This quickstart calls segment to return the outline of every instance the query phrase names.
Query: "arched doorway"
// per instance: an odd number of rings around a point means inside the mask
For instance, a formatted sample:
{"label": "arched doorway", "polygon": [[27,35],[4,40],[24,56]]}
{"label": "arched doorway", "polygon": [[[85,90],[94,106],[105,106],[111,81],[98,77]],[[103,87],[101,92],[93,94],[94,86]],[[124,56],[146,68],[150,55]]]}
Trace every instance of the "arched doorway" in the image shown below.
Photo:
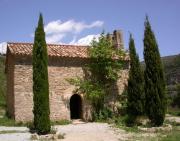
{"label": "arched doorway", "polygon": [[80,96],[77,94],[75,94],[71,96],[70,101],[70,109],[71,119],[78,119],[82,118],[82,100]]}

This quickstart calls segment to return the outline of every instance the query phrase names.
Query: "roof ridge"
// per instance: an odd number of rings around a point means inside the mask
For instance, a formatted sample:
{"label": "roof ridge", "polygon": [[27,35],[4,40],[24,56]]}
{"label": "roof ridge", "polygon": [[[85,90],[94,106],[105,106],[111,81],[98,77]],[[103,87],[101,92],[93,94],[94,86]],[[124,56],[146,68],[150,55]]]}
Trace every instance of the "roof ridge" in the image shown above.
{"label": "roof ridge", "polygon": [[[91,47],[87,45],[77,45],[73,44],[75,45],[69,44],[57,44],[53,43],[55,44],[51,43],[50,44],[48,43],[47,42],[47,46],[67,46],[71,47],[69,46],[82,47]],[[33,45],[33,43],[27,42],[7,42],[7,46],[9,44],[14,44],[18,45],[19,44],[24,45],[28,44],[26,45]]]}
{"label": "roof ridge", "polygon": [[[48,51],[48,55],[50,56],[65,57],[70,57],[85,58],[89,58],[88,53],[88,46],[69,45],[55,44],[47,44]],[[17,55],[30,55],[31,57],[33,48],[33,43],[16,42],[7,42],[7,47],[12,54]]]}

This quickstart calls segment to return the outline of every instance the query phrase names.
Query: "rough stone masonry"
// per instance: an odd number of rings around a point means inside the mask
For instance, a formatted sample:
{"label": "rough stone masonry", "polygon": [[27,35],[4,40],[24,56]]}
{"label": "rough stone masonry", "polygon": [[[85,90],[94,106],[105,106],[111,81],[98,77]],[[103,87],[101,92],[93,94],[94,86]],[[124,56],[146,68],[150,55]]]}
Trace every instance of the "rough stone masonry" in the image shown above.
{"label": "rough stone masonry", "polygon": [[[73,90],[77,89],[67,81],[67,79],[79,77],[84,78],[85,74],[83,67],[88,63],[89,59],[87,52],[88,46],[68,45],[48,44],[47,46],[49,59],[48,68],[49,85],[50,103],[50,116],[51,120],[57,121],[63,119],[71,120],[73,118],[80,118],[86,120],[91,120],[91,106],[88,101],[84,99],[83,94],[78,94]],[[7,85],[7,111],[9,115],[17,121],[27,122],[33,120],[33,101],[32,78],[32,52],[33,44],[29,43],[8,43],[7,46],[6,67]],[[128,76],[129,56],[128,58],[128,54],[124,59],[127,65],[123,70],[119,73],[120,77],[117,82],[118,95],[121,95],[127,82]],[[118,30],[118,31],[114,30],[113,34],[109,34],[108,36],[113,42],[115,47],[119,48],[123,48],[122,32]],[[116,97],[112,94],[108,100],[109,105],[116,111],[116,105],[119,104]]]}

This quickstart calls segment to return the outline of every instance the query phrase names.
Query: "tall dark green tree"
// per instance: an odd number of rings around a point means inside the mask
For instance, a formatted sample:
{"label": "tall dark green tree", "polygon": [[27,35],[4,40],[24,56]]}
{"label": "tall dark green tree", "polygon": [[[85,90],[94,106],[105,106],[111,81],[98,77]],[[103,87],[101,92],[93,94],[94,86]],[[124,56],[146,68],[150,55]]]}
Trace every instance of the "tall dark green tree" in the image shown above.
{"label": "tall dark green tree", "polygon": [[146,107],[146,112],[149,118],[154,126],[159,126],[163,124],[167,107],[167,99],[165,91],[165,82],[164,73],[159,51],[157,42],[154,34],[151,28],[151,26],[147,16],[146,17],[145,23],[144,40],[144,57],[145,63],[146,65],[144,74],[145,84]]}
{"label": "tall dark green tree", "polygon": [[144,87],[144,83],[143,72],[142,72],[139,60],[139,58],[136,52],[134,40],[132,37],[132,35],[130,35],[129,43],[130,59],[130,67],[128,83],[127,92],[127,105],[128,123],[130,124],[134,124],[137,117],[143,115],[145,103]]}
{"label": "tall dark green tree", "polygon": [[34,127],[38,134],[47,134],[49,131],[50,133],[50,120],[49,113],[50,115],[49,102],[49,92],[48,73],[48,62],[47,47],[45,39],[45,34],[43,24],[43,18],[41,13],[39,17],[38,27],[36,28],[34,41],[33,50],[33,94],[34,108],[33,106],[34,120]]}

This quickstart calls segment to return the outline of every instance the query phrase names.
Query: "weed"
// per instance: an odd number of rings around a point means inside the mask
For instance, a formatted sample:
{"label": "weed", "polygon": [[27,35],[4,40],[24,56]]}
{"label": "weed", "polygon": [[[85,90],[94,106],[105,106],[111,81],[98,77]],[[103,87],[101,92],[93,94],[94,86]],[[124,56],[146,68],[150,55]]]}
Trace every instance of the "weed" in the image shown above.
{"label": "weed", "polygon": [[63,119],[65,120],[53,121],[52,120],[51,125],[66,125],[71,124],[71,121],[67,120]]}
{"label": "weed", "polygon": [[58,134],[58,139],[64,139],[65,134]]}
{"label": "weed", "polygon": [[24,131],[12,130],[2,130],[4,131],[0,131],[0,134],[4,134],[17,133],[26,133],[28,131]]}

